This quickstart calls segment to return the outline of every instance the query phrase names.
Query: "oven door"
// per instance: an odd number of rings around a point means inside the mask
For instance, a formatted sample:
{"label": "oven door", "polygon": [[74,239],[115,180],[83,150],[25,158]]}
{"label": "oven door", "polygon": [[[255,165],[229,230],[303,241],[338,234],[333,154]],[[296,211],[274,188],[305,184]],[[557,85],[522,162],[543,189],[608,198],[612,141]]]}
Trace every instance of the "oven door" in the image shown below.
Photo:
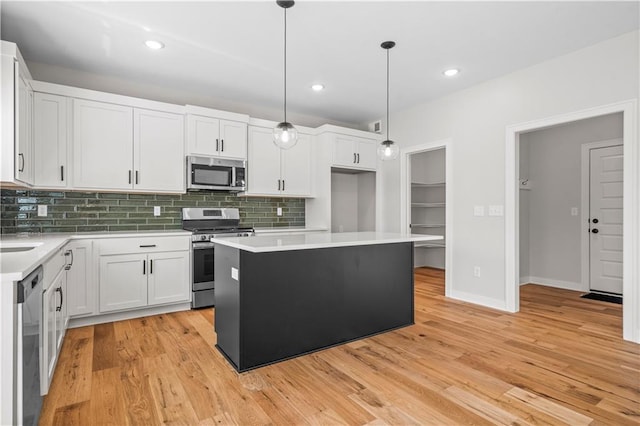
{"label": "oven door", "polygon": [[193,243],[193,281],[192,290],[195,291],[214,289],[214,244],[210,242]]}

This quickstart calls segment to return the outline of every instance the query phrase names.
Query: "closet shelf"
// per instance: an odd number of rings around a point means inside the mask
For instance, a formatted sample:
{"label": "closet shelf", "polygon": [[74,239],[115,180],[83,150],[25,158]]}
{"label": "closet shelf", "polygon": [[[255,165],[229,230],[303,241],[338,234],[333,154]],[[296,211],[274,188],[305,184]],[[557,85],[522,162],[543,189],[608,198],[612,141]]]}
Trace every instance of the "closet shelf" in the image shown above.
{"label": "closet shelf", "polygon": [[445,226],[445,224],[411,224],[410,227],[413,228],[444,228]]}
{"label": "closet shelf", "polygon": [[443,182],[428,183],[416,182],[412,182],[411,184],[412,188],[418,188],[445,187],[447,183]]}
{"label": "closet shelf", "polygon": [[427,208],[444,208],[447,204],[443,202],[429,203],[421,203],[417,202],[411,204],[412,207]]}

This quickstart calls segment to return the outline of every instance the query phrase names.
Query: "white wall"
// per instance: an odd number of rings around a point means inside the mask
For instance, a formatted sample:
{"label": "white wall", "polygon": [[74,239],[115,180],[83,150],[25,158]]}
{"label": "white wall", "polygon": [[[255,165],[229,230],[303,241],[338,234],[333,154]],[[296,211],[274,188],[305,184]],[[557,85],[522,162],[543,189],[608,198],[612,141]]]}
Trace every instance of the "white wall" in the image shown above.
{"label": "white wall", "polygon": [[[449,185],[453,185],[453,224],[452,255],[453,274],[450,283],[453,297],[506,309],[505,264],[505,229],[504,217],[473,217],[473,205],[505,204],[505,130],[507,126],[639,97],[639,32],[635,31],[473,87],[435,101],[391,114],[394,132],[392,139],[404,147],[446,139],[452,139],[453,177]],[[383,182],[384,200],[383,221],[386,230],[397,231],[400,226],[400,177],[399,162],[383,163]],[[481,266],[481,278],[473,277],[473,266]]]}
{"label": "white wall", "polygon": [[[530,276],[530,281],[565,288],[588,291],[588,283],[581,283],[581,233],[587,228],[580,223],[581,216],[571,216],[571,207],[581,208],[581,145],[585,143],[622,138],[622,114],[618,113],[584,120],[520,135],[521,177],[529,177],[532,186],[530,191],[520,191],[521,199],[520,209],[521,215],[520,231],[529,227],[520,237],[520,247],[521,277]],[[523,263],[528,266],[527,271],[522,267]]]}
{"label": "white wall", "polygon": [[[34,80],[35,80],[117,94],[182,105],[188,104],[244,114],[254,117],[279,122],[282,118],[282,109],[267,108],[215,97],[215,94],[186,92],[150,84],[142,84],[112,76],[103,75],[36,62],[26,62]],[[357,125],[353,123],[340,122],[320,117],[297,114],[293,111],[287,111],[288,119],[295,124],[310,127],[317,127],[324,124],[330,124],[363,130],[367,130],[366,125]]]}
{"label": "white wall", "polygon": [[362,232],[375,230],[375,190],[376,174],[372,172],[363,172],[359,173],[349,172],[342,172],[335,170],[331,172],[331,232]]}

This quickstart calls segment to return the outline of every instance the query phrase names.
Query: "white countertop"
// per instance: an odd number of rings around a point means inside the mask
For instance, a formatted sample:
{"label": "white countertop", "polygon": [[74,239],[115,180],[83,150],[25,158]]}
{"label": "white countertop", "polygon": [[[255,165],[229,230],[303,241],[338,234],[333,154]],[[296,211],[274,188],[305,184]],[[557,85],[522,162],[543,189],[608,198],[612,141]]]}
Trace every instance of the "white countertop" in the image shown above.
{"label": "white countertop", "polygon": [[191,232],[179,230],[160,231],[141,231],[135,232],[125,231],[121,232],[81,233],[21,234],[1,235],[0,240],[0,246],[10,247],[38,245],[34,249],[20,252],[0,253],[0,283],[4,284],[10,282],[22,280],[32,271],[49,258],[60,248],[71,240],[78,239],[119,238],[146,236],[162,236],[179,235],[190,236]]}
{"label": "white countertop", "polygon": [[324,227],[300,227],[262,228],[256,227],[255,230],[256,235],[267,234],[288,234],[310,232],[321,232],[328,231],[328,228]]}
{"label": "white countertop", "polygon": [[311,249],[364,245],[397,243],[430,241],[443,239],[443,236],[433,235],[369,232],[330,233],[311,232],[286,235],[258,235],[250,237],[243,237],[219,238],[211,239],[214,243],[255,253],[279,251]]}

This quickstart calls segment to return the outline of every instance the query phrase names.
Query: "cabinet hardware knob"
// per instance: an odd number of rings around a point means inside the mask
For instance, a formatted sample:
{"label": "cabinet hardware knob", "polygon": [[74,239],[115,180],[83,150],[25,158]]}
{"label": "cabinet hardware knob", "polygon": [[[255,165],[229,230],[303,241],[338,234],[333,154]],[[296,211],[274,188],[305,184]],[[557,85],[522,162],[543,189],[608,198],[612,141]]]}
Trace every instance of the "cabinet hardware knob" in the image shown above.
{"label": "cabinet hardware knob", "polygon": [[21,166],[20,166],[18,171],[20,172],[24,172],[24,167],[25,163],[24,159],[24,155],[23,153],[19,153],[18,155],[20,160],[21,160]]}
{"label": "cabinet hardware knob", "polygon": [[143,260],[143,275],[146,275],[146,260]]}
{"label": "cabinet hardware knob", "polygon": [[136,185],[139,184],[139,172],[137,169],[135,172],[135,183]]}
{"label": "cabinet hardware knob", "polygon": [[216,151],[219,151],[219,139],[216,139]]}
{"label": "cabinet hardware knob", "polygon": [[224,139],[221,139],[221,150],[223,153],[224,149]]}
{"label": "cabinet hardware knob", "polygon": [[60,167],[61,177],[61,181],[64,181],[64,165],[61,165]]}
{"label": "cabinet hardware knob", "polygon": [[130,169],[128,172],[128,183],[131,184],[132,172]]}
{"label": "cabinet hardware knob", "polygon": [[595,234],[599,233],[599,230],[597,229],[592,229],[591,232]]}
{"label": "cabinet hardware knob", "polygon": [[592,224],[593,223],[597,224],[599,221],[597,218],[595,218],[592,220]]}
{"label": "cabinet hardware knob", "polygon": [[151,248],[156,247],[156,244],[150,244],[146,245],[139,245],[140,248]]}

